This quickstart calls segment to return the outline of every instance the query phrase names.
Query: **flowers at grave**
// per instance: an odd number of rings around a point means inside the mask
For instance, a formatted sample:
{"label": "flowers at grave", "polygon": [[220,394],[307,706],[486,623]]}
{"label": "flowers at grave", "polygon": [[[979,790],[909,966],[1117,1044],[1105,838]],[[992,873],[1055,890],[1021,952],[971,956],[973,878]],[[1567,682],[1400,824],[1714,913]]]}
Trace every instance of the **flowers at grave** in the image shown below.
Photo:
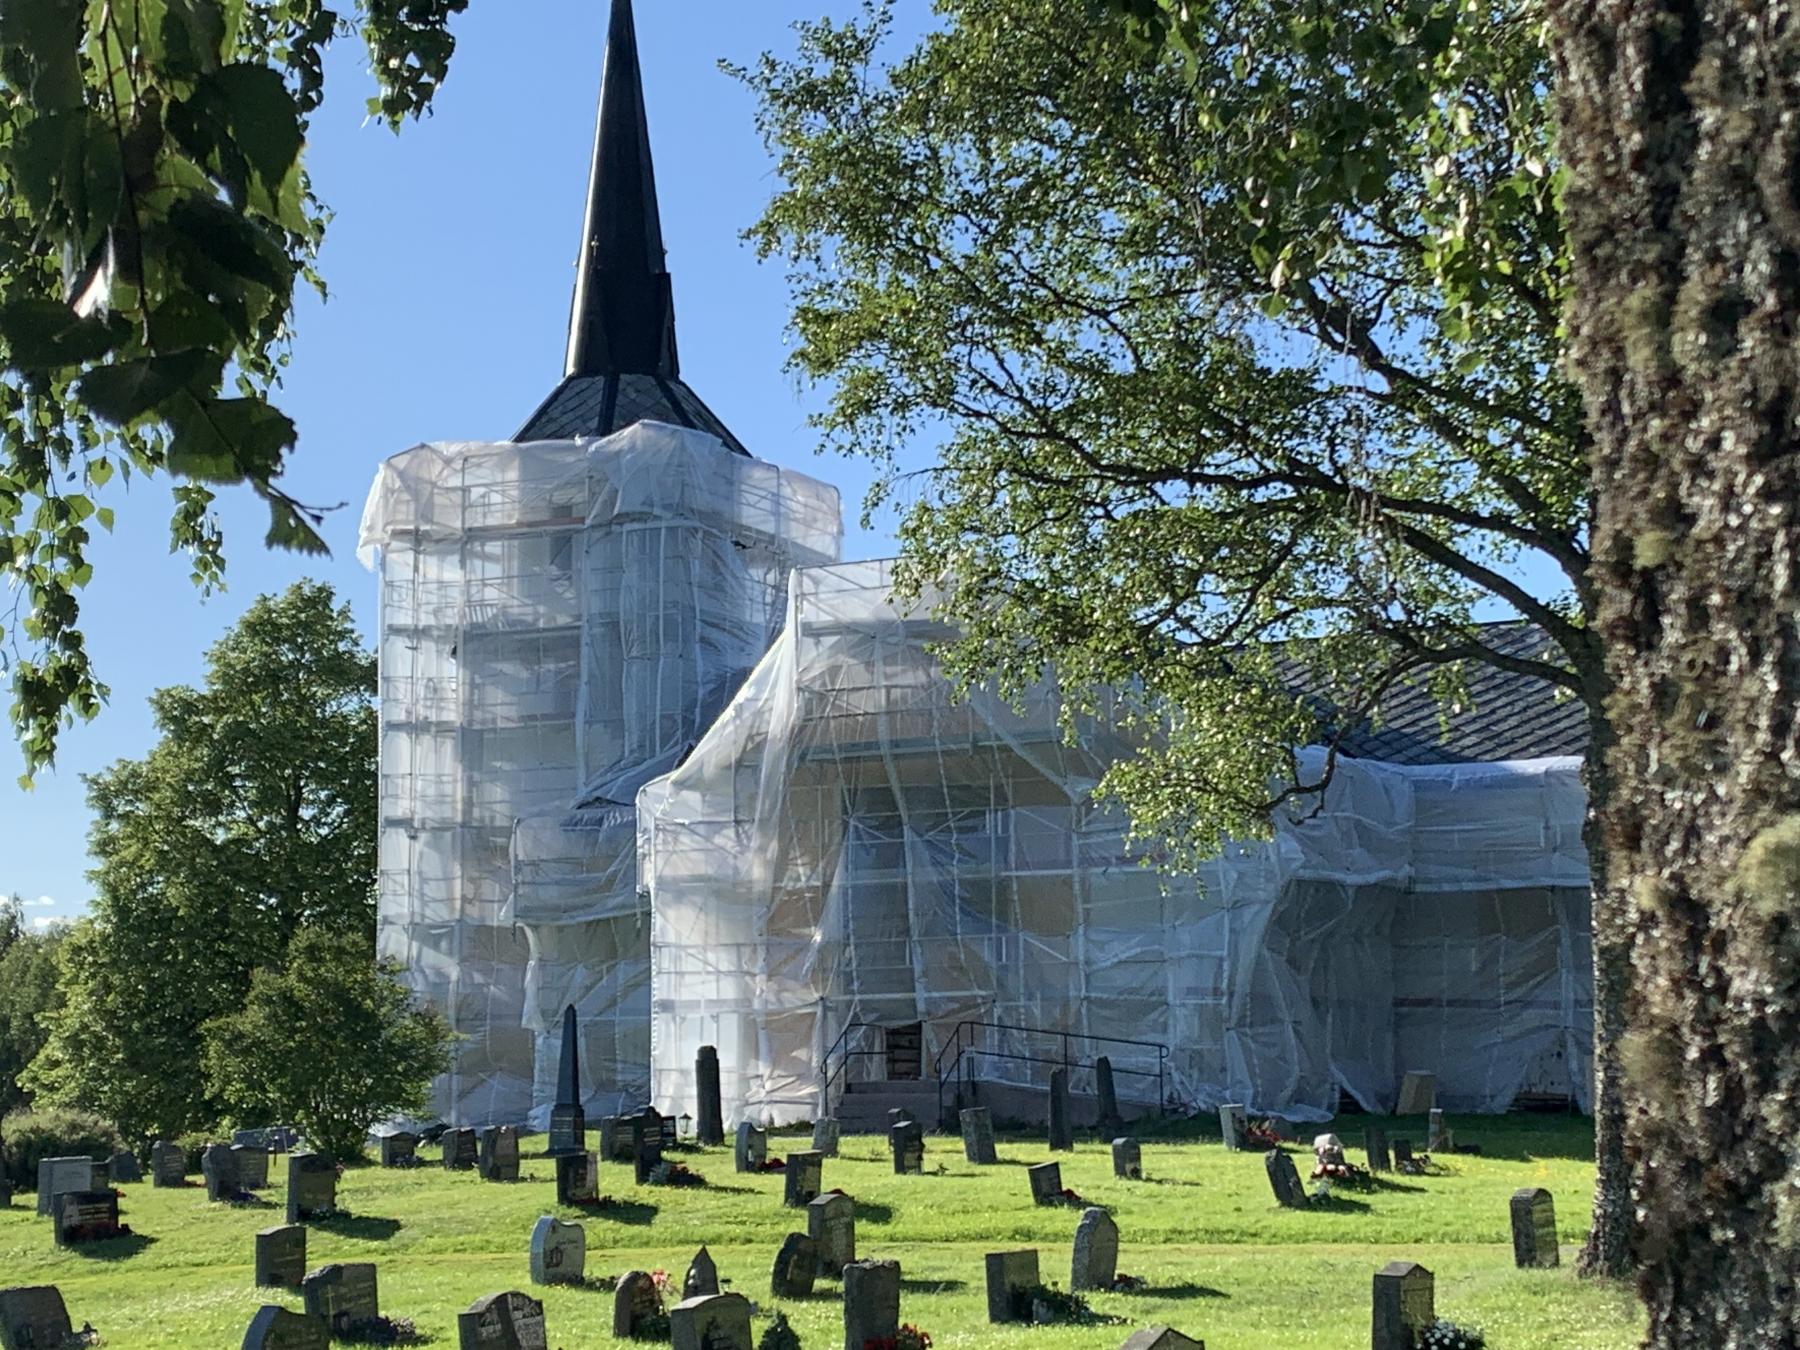
{"label": "flowers at grave", "polygon": [[1484,1335],[1479,1329],[1460,1327],[1445,1319],[1437,1319],[1422,1335],[1419,1344],[1421,1350],[1485,1350],[1486,1343]]}
{"label": "flowers at grave", "polygon": [[382,1346],[400,1346],[424,1343],[428,1338],[421,1335],[411,1319],[377,1316],[356,1321],[334,1334],[334,1339],[348,1344]]}
{"label": "flowers at grave", "polygon": [[1279,1148],[1283,1142],[1272,1118],[1259,1118],[1248,1123],[1244,1130],[1244,1138],[1246,1142],[1263,1151]]}
{"label": "flowers at grave", "polygon": [[755,1166],[754,1170],[758,1172],[774,1172],[785,1171],[786,1165],[785,1159],[780,1157],[766,1158]]}
{"label": "flowers at grave", "polygon": [[1055,1286],[1036,1285],[1012,1290],[1013,1315],[1016,1319],[1040,1325],[1063,1324],[1089,1324],[1117,1320],[1098,1316],[1084,1298],[1072,1292],[1066,1292]]}
{"label": "flowers at grave", "polygon": [[931,1350],[933,1342],[930,1334],[911,1324],[902,1324],[896,1336],[887,1338],[870,1338],[864,1341],[863,1350]]}
{"label": "flowers at grave", "polygon": [[647,1184],[677,1187],[699,1187],[707,1184],[704,1177],[681,1163],[666,1158],[648,1173]]}
{"label": "flowers at grave", "polygon": [[1366,1169],[1355,1166],[1347,1160],[1341,1140],[1334,1134],[1320,1134],[1313,1139],[1315,1165],[1310,1178],[1325,1183],[1320,1189],[1323,1193],[1321,1199],[1329,1196],[1331,1182],[1342,1182],[1365,1186],[1370,1183],[1370,1175]]}
{"label": "flowers at grave", "polygon": [[1086,1207],[1088,1202],[1072,1188],[1064,1187],[1060,1193],[1060,1202],[1071,1207]]}
{"label": "flowers at grave", "polygon": [[1113,1292],[1137,1292],[1145,1290],[1148,1286],[1148,1282],[1146,1278],[1120,1272],[1115,1274],[1113,1281],[1110,1287]]}
{"label": "flowers at grave", "polygon": [[777,1311],[758,1342],[757,1350],[801,1350],[801,1342],[784,1313]]}

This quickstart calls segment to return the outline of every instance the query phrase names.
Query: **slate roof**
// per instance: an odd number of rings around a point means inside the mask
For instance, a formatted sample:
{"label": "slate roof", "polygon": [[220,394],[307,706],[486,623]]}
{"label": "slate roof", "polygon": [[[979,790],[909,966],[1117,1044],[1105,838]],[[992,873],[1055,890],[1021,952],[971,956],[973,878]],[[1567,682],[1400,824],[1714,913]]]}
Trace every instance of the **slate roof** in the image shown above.
{"label": "slate roof", "polygon": [[707,405],[680,378],[633,373],[613,373],[604,375],[568,375],[522,426],[513,439],[522,441],[608,435],[641,420],[657,421],[708,431],[740,455],[750,453]]}

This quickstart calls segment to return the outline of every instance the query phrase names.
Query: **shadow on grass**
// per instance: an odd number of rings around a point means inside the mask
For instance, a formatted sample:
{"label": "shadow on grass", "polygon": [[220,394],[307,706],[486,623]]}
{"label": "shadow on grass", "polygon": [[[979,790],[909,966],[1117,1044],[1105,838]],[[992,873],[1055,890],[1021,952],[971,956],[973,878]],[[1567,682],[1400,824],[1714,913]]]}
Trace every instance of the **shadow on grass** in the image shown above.
{"label": "shadow on grass", "polygon": [[1424,1193],[1427,1188],[1390,1179],[1386,1176],[1376,1174],[1371,1181],[1368,1188],[1371,1192],[1391,1193]]}
{"label": "shadow on grass", "polygon": [[1168,1285],[1152,1285],[1137,1289],[1118,1291],[1122,1296],[1161,1299],[1180,1301],[1200,1299],[1230,1298],[1227,1292],[1189,1281]]}
{"label": "shadow on grass", "polygon": [[755,1188],[735,1185],[730,1185],[708,1181],[704,1187],[690,1189],[702,1189],[710,1193],[734,1195],[755,1195],[759,1193]]}
{"label": "shadow on grass", "polygon": [[273,1200],[248,1192],[242,1192],[223,1202],[235,1209],[273,1209],[277,1207]]}
{"label": "shadow on grass", "polygon": [[584,1218],[599,1218],[630,1225],[644,1226],[651,1224],[659,1211],[659,1206],[636,1200],[614,1200],[605,1206],[596,1208],[575,1207]]}
{"label": "shadow on grass", "polygon": [[891,1206],[877,1202],[857,1200],[853,1203],[856,1221],[877,1224],[886,1224],[892,1220],[895,1211]]}
{"label": "shadow on grass", "polygon": [[1367,1213],[1371,1211],[1371,1206],[1367,1201],[1354,1199],[1335,1190],[1331,1195],[1322,1199],[1316,1197],[1310,1198],[1305,1210],[1317,1213]]}
{"label": "shadow on grass", "polygon": [[900,1285],[902,1292],[921,1294],[950,1293],[964,1291],[967,1287],[967,1282],[959,1279],[917,1279],[901,1278]]}
{"label": "shadow on grass", "polygon": [[66,1249],[87,1259],[102,1261],[124,1261],[139,1254],[159,1240],[155,1237],[135,1232],[124,1236],[88,1243],[77,1243]]}
{"label": "shadow on grass", "polygon": [[402,1228],[401,1221],[391,1218],[348,1215],[338,1215],[327,1218],[316,1218],[305,1221],[308,1225],[333,1234],[366,1241],[388,1241]]}
{"label": "shadow on grass", "polygon": [[807,1294],[783,1294],[778,1296],[783,1302],[842,1302],[842,1290],[837,1288],[815,1288]]}

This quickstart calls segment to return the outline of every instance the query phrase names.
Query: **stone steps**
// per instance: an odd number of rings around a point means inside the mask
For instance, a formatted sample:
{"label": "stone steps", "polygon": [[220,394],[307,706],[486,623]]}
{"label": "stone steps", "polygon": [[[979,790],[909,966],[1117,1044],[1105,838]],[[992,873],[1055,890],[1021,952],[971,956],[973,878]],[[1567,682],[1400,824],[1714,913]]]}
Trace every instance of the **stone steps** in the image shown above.
{"label": "stone steps", "polygon": [[938,1095],[936,1082],[927,1080],[894,1080],[890,1081],[856,1082],[847,1086],[837,1105],[836,1114],[845,1133],[886,1133],[889,1127],[889,1110],[896,1108],[905,1110],[929,1132],[938,1129]]}

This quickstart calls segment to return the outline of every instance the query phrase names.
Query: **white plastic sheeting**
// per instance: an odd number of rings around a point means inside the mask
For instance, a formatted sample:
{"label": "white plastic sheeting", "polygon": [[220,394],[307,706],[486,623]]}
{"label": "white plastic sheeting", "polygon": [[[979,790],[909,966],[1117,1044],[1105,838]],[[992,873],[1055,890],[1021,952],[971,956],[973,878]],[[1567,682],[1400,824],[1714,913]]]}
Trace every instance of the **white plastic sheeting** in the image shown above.
{"label": "white plastic sheeting", "polygon": [[645,1099],[649,1067],[649,918],[636,884],[635,796],[642,784],[680,764],[773,641],[784,619],[791,567],[835,561],[842,534],[835,489],[734,452],[704,433],[642,422],[605,440],[422,445],[388,460],[379,470],[362,520],[361,556],[380,570],[381,813],[378,943],[463,1037],[455,1071],[441,1084],[437,1110],[458,1124],[543,1119],[554,1096],[562,1007],[572,1002],[581,1014],[583,1083],[595,1111]]}
{"label": "white plastic sheeting", "polygon": [[[652,909],[654,1103],[667,1112],[694,1111],[692,1065],[699,1045],[719,1047],[727,1117],[777,1123],[812,1117],[828,1106],[819,1069],[848,1027],[925,1023],[926,1077],[959,1021],[1011,1024],[1040,1031],[967,1030],[985,1053],[962,1067],[983,1080],[1034,1085],[1044,1067],[1020,1057],[1060,1051],[1064,1031],[1078,1060],[1108,1053],[1123,1097],[1207,1107],[1227,1099],[1306,1120],[1327,1117],[1345,1089],[1369,1109],[1391,1109],[1402,1070],[1435,1070],[1441,1104],[1457,1110],[1504,1110],[1522,1088],[1567,1094],[1588,1106],[1592,1008],[1582,790],[1576,760],[1418,768],[1340,760],[1322,812],[1281,822],[1273,842],[1235,847],[1194,880],[1168,879],[1133,859],[1118,815],[1089,801],[1090,789],[1123,743],[1096,726],[1072,749],[1058,736],[1054,690],[1038,689],[1022,715],[986,692],[959,703],[927,649],[943,629],[895,607],[886,563],[818,567],[794,574],[787,629],[686,763],[639,794],[639,873]],[[884,1077],[879,1057],[850,1059],[850,1077]],[[1094,1041],[1081,1037],[1163,1042],[1171,1053]],[[867,1048],[867,1027],[844,1043]]]}

